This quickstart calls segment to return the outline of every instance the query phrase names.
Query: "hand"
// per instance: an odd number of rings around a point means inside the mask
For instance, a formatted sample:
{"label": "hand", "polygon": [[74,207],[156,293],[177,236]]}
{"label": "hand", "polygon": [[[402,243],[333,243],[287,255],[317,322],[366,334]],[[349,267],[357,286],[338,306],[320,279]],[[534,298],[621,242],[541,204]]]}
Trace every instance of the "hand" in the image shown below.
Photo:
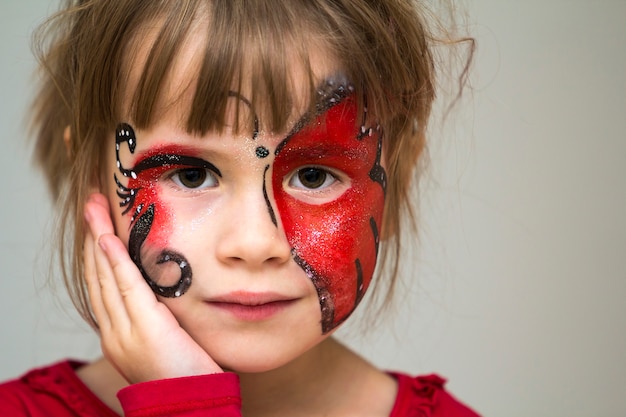
{"label": "hand", "polygon": [[85,218],[88,224],[84,249],[85,276],[92,308],[99,325],[102,349],[105,356],[130,383],[169,378],[223,372],[220,368],[180,325],[167,307],[157,299],[130,258],[123,242],[115,235],[107,199],[103,194],[92,194],[85,205]]}

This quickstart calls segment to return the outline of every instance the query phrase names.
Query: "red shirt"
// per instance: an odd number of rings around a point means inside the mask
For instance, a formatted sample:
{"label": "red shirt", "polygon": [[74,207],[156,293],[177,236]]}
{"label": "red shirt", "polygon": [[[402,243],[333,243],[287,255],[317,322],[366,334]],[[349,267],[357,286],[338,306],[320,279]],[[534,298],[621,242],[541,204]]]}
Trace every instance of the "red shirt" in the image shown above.
{"label": "red shirt", "polygon": [[[131,385],[119,391],[118,396],[127,417],[158,417],[162,416],[179,417],[220,417],[241,416],[241,400],[237,375],[232,373],[217,374],[161,380]],[[119,417],[109,408],[87,388],[74,372],[82,363],[71,361],[64,361],[44,368],[32,370],[20,378],[0,384],[0,411],[2,416],[23,417]],[[397,398],[390,417],[477,417],[476,413],[459,402],[444,390],[444,379],[434,375],[413,378],[403,374],[392,373],[399,385]]]}

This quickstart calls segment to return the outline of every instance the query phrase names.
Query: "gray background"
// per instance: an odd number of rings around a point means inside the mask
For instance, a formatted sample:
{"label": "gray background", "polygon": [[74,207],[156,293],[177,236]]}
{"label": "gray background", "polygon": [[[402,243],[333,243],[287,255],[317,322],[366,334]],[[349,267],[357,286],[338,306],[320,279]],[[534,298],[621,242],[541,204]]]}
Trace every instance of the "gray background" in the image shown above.
{"label": "gray background", "polygon": [[[626,215],[626,1],[536,1],[468,0],[471,28],[479,43],[472,83],[475,90],[448,122],[448,128],[434,129],[430,150],[432,162],[423,187],[420,219],[421,235],[408,267],[418,278],[401,289],[394,316],[369,337],[359,336],[358,328],[343,331],[352,345],[382,367],[417,373],[436,371],[450,378],[450,390],[488,416],[617,416],[626,413]],[[44,0],[4,1],[0,4],[0,174],[0,263],[3,273],[0,289],[0,379],[16,376],[29,367],[65,357],[92,358],[98,354],[99,342],[71,313],[72,308],[52,295],[46,284],[50,207],[40,176],[31,168],[24,124],[33,64],[28,45],[31,30],[53,7]]]}

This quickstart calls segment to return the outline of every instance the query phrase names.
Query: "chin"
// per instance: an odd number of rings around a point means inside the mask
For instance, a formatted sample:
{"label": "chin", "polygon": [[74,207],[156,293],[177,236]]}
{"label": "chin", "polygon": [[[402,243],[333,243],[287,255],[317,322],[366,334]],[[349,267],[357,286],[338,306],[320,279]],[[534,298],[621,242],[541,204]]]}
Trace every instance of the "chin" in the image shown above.
{"label": "chin", "polygon": [[244,354],[237,355],[229,354],[227,358],[220,358],[214,357],[217,363],[226,371],[234,372],[240,374],[252,374],[269,372],[281,368],[296,359],[299,355],[287,355],[274,349],[273,354],[264,354],[264,352],[260,352],[253,350]]}
{"label": "chin", "polygon": [[318,336],[307,339],[294,337],[280,341],[274,340],[266,340],[254,338],[238,338],[217,346],[213,344],[207,351],[216,362],[225,370],[241,374],[264,373],[279,369],[291,364],[313,352],[329,336],[320,334]]}
{"label": "chin", "polygon": [[231,372],[239,374],[261,374],[273,371],[280,368],[287,364],[269,363],[259,363],[259,361],[248,363],[241,363],[233,364],[233,366],[220,365],[225,372]]}

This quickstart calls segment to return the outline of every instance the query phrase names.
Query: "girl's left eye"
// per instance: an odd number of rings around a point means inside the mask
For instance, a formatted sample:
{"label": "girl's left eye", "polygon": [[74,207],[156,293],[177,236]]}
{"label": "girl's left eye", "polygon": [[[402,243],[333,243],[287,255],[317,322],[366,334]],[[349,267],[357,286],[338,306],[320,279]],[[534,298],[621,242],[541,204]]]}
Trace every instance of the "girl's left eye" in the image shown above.
{"label": "girl's left eye", "polygon": [[200,189],[214,187],[216,186],[218,182],[216,177],[210,170],[203,168],[188,168],[184,169],[181,169],[174,172],[171,177],[172,181],[178,186],[185,189]]}
{"label": "girl's left eye", "polygon": [[309,190],[322,190],[332,185],[338,180],[336,176],[324,169],[316,167],[304,167],[295,172],[289,180],[289,186],[300,189]]}

